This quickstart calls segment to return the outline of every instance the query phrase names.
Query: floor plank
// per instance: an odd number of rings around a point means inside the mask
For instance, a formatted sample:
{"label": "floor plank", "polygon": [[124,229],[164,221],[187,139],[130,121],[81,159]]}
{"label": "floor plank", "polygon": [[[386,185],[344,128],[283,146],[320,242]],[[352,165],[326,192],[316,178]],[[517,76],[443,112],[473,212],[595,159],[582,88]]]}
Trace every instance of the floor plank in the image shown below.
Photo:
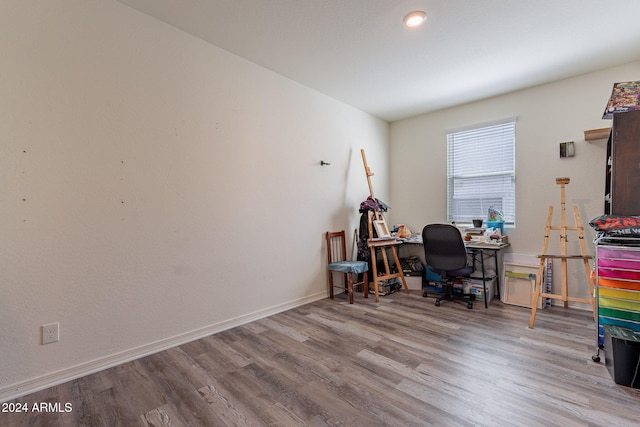
{"label": "floor plank", "polygon": [[537,312],[535,329],[527,328],[530,310],[493,301],[487,310],[479,304],[471,311],[463,305],[445,303],[439,308],[415,290],[411,294],[397,293],[381,298],[380,302],[356,296],[355,304],[348,305],[345,294],[322,300],[14,400],[29,407],[40,402],[71,404],[72,412],[12,414],[0,413],[0,426],[27,426],[308,426],[419,426],[423,425],[470,426],[630,426],[640,424],[640,391],[614,384],[603,362],[597,364],[590,359],[595,351],[595,327],[590,311],[555,307]]}

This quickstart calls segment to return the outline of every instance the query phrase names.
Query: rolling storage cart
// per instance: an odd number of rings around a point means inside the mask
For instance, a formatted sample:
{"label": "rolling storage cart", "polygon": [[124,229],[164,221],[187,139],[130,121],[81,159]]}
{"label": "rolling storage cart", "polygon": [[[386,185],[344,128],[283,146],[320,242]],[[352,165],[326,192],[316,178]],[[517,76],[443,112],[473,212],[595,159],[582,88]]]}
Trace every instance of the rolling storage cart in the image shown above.
{"label": "rolling storage cart", "polygon": [[595,291],[597,318],[596,338],[597,352],[592,358],[595,362],[600,362],[600,350],[605,349],[606,364],[616,383],[637,388],[640,388],[640,374],[637,374],[640,367],[640,238],[630,237],[601,237],[595,241],[596,255],[596,282]]}

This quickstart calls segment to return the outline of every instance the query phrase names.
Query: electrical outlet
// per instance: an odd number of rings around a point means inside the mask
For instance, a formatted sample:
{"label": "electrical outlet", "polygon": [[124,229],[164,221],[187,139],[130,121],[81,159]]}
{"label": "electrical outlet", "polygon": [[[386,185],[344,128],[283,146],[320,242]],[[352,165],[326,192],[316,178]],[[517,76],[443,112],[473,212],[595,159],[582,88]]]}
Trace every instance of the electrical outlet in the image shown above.
{"label": "electrical outlet", "polygon": [[47,344],[59,341],[59,322],[43,325],[42,326],[42,345]]}

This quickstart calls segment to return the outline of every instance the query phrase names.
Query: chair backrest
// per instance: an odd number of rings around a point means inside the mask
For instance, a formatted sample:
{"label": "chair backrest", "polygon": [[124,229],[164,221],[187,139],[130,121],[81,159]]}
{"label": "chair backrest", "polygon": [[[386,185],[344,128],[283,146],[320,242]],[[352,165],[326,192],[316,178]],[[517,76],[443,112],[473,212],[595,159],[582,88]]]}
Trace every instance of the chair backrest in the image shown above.
{"label": "chair backrest", "polygon": [[440,271],[449,271],[461,269],[467,266],[467,254],[463,239],[461,234],[457,227],[449,224],[430,224],[424,227],[422,234],[425,253],[425,260],[428,266]]}
{"label": "chair backrest", "polygon": [[344,230],[337,232],[327,232],[326,234],[327,248],[328,264],[335,262],[348,260],[346,252],[346,242],[345,231]]}

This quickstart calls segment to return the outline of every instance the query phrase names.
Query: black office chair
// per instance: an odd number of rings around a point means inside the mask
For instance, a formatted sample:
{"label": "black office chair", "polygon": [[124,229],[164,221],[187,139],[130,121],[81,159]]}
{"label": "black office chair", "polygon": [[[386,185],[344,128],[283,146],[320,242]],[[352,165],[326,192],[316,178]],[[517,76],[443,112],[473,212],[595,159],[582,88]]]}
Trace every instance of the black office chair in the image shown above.
{"label": "black office chair", "polygon": [[[461,233],[455,226],[448,224],[430,224],[424,227],[422,234],[425,253],[425,258],[427,265],[438,272],[442,278],[443,294],[436,299],[435,305],[440,306],[441,301],[448,300],[462,302],[467,304],[467,308],[472,309],[475,295],[454,292],[454,283],[468,277],[474,270],[473,266],[469,266],[467,253]],[[426,290],[422,296],[427,297]]]}

